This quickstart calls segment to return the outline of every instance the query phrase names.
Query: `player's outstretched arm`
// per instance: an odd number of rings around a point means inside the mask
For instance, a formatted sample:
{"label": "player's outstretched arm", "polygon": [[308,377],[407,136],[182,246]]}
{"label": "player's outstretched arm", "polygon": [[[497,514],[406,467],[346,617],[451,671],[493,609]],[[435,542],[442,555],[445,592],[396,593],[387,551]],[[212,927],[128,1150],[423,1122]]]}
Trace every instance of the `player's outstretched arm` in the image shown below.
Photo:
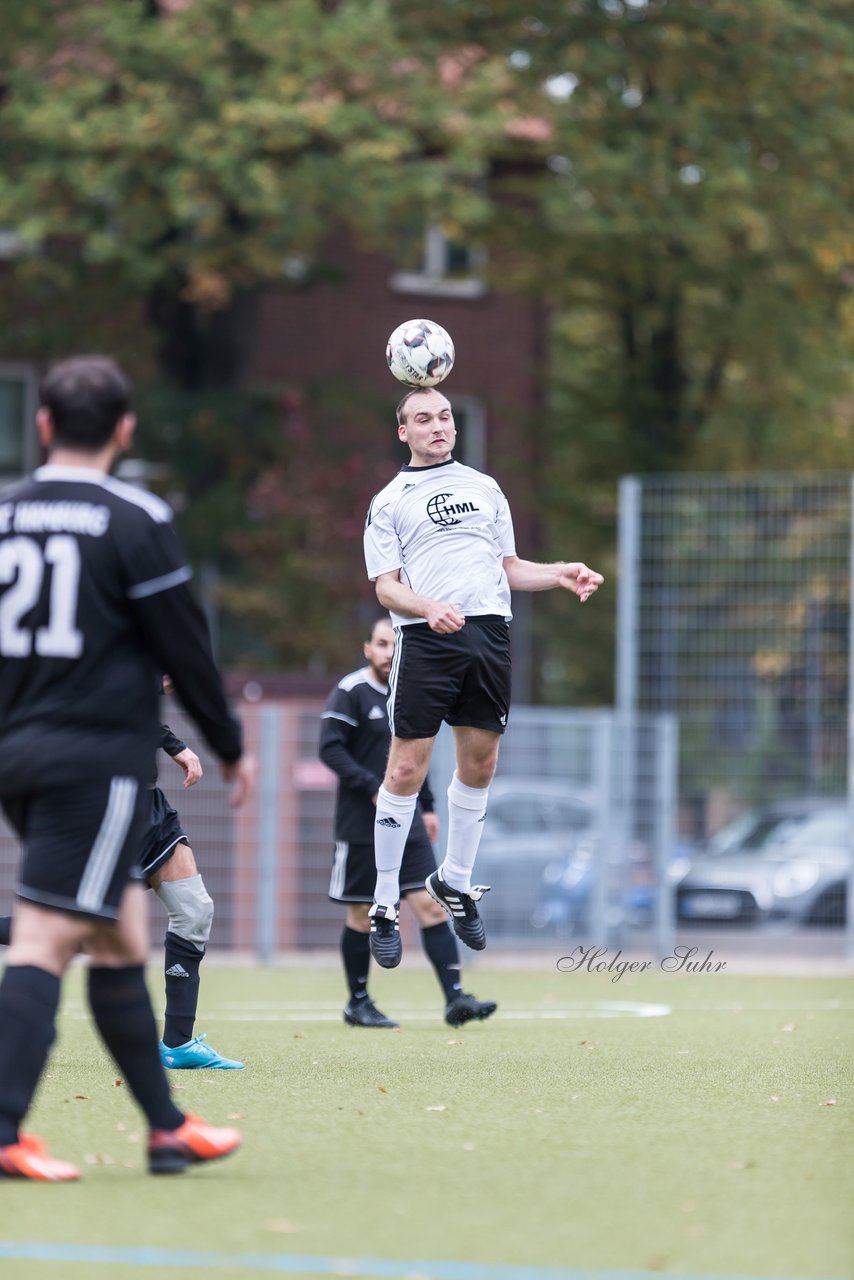
{"label": "player's outstretched arm", "polygon": [[536,563],[514,557],[505,557],[503,562],[511,590],[528,591],[543,591],[559,587],[571,591],[583,602],[593,594],[604,581],[604,577],[581,562]]}

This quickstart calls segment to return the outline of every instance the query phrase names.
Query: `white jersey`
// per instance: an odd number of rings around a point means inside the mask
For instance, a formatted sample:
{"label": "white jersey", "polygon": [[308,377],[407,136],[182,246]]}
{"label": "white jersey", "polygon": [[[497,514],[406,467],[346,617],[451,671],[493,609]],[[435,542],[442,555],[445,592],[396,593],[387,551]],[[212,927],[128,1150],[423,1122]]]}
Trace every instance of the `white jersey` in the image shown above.
{"label": "white jersey", "polygon": [[[464,616],[499,615],[511,619],[511,596],[502,559],[516,554],[511,514],[503,492],[492,478],[452,459],[430,467],[404,466],[394,479],[374,498],[369,509],[364,538],[367,573],[372,582],[385,573],[400,570],[400,579],[418,595],[454,604]],[[426,620],[392,613],[395,625],[406,625]]]}

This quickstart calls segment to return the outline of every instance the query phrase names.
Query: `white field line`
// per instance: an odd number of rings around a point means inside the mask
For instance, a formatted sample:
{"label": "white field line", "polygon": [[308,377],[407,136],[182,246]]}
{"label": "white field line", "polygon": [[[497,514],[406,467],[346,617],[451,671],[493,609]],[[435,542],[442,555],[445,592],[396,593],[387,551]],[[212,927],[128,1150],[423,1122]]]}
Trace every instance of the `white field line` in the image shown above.
{"label": "white field line", "polygon": [[[595,1005],[542,1009],[500,1009],[490,1021],[512,1020],[522,1021],[633,1017],[638,1018],[668,1016],[672,1011],[670,1005],[633,1002],[601,1002]],[[208,1020],[230,1022],[328,1022],[341,1020],[341,1004],[318,1003],[312,1005],[264,1004],[247,1003],[236,1006],[219,1006],[216,1010],[206,1009]],[[439,1011],[395,1006],[395,1013],[411,1021],[438,1021],[443,1017]],[[74,1020],[88,1020],[89,1014],[86,1006],[69,1002],[63,1006],[63,1015]]]}

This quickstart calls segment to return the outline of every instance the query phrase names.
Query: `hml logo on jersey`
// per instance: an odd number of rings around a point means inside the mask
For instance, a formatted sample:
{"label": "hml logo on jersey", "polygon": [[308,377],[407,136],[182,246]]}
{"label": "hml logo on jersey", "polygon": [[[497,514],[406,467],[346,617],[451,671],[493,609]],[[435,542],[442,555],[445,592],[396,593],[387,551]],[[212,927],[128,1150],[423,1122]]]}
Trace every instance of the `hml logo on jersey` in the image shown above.
{"label": "hml logo on jersey", "polygon": [[431,520],[438,525],[447,526],[457,525],[461,522],[459,516],[480,511],[473,502],[463,502],[455,503],[449,500],[454,496],[449,493],[440,493],[432,497],[427,504],[427,512]]}

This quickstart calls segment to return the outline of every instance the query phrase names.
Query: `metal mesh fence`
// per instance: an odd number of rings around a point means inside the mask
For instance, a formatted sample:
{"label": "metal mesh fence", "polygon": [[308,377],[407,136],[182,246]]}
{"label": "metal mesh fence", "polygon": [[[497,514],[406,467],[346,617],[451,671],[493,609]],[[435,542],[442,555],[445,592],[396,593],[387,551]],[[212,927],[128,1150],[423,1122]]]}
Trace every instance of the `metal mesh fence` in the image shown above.
{"label": "metal mesh fence", "polygon": [[670,712],[678,715],[680,832],[693,849],[694,864],[676,899],[679,920],[839,926],[843,921],[851,835],[847,809],[852,484],[850,475],[658,476],[626,479],[621,491],[621,614],[619,631],[618,696],[622,712]]}
{"label": "metal mesh fence", "polygon": [[[515,707],[503,745],[476,870],[477,881],[493,885],[483,905],[492,948],[553,947],[569,939],[664,945],[669,925],[666,896],[656,893],[673,844],[675,789],[675,734],[671,717],[641,717],[636,726],[643,762],[643,784],[631,799],[632,815],[626,816],[627,733],[613,713]],[[177,809],[216,907],[212,946],[270,958],[278,952],[338,945],[345,909],[327,898],[333,848],[334,777],[317,757],[321,701],[246,703],[242,709],[247,743],[259,760],[259,788],[250,805],[236,813],[227,806],[227,789],[192,725],[177,708],[163,707],[170,726],[201,755],[206,774],[196,786],[183,791],[181,770],[160,752],[160,785]],[[446,791],[454,767],[452,734],[441,731],[430,771],[442,827],[441,850],[447,828]],[[0,826],[0,913],[11,903],[18,850],[9,830]],[[152,940],[162,937],[165,914],[152,894]],[[404,938],[414,942],[414,920],[403,912]]]}

